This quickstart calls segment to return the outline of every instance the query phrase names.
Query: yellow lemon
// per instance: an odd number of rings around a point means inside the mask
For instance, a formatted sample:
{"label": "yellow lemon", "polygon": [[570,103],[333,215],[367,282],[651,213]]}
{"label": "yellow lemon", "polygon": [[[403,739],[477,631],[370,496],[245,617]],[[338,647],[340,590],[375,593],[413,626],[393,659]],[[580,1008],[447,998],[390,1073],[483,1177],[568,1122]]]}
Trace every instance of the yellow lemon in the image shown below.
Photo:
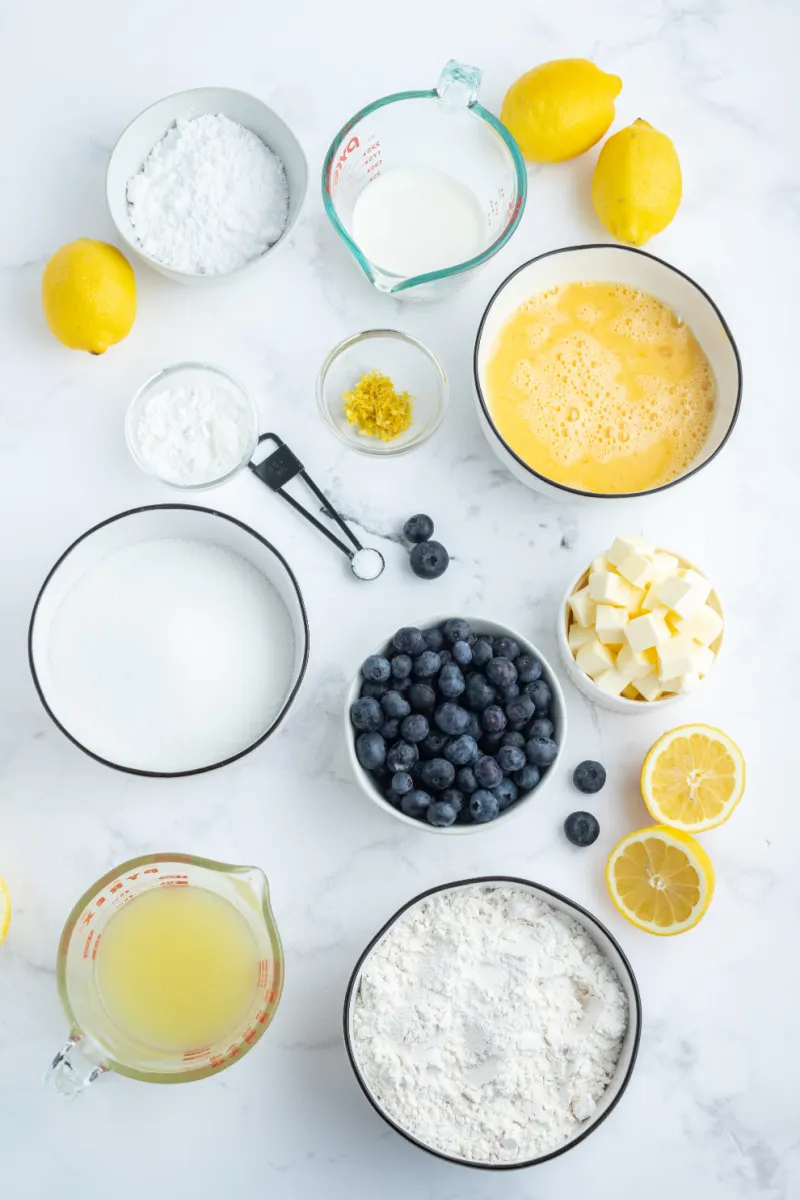
{"label": "yellow lemon", "polygon": [[136,314],[136,288],[133,270],[124,255],[112,245],[88,239],[79,239],[61,247],[46,264],[42,281],[42,303],[48,326],[56,338],[69,348],[84,350],[96,355],[104,353],[108,347],[124,339],[130,331]]}
{"label": "yellow lemon", "polygon": [[686,725],[671,730],[658,739],[646,756],[641,771],[641,789],[646,806],[655,820],[686,831],[699,832],[714,828],[728,819],[742,797],[745,787],[745,763],[741,751],[731,738],[718,729],[704,725]]}
{"label": "yellow lemon", "polygon": [[639,928],[654,935],[667,936],[682,933],[696,925],[706,912],[713,895],[715,881],[713,865],[707,853],[697,840],[688,833],[662,825],[656,825],[627,834],[610,853],[606,869],[606,881],[612,900],[622,915]]}
{"label": "yellow lemon", "polygon": [[642,245],[669,225],[678,210],[682,193],[682,180],[679,158],[670,137],[653,128],[647,121],[638,119],[631,125],[614,134],[603,146],[597,161],[592,181],[592,198],[597,215],[605,227],[618,241],[637,246]]}
{"label": "yellow lemon", "polygon": [[561,59],[542,64],[523,75],[511,85],[503,101],[501,119],[514,136],[525,158],[537,162],[558,162],[580,155],[600,140],[609,128],[615,116],[614,100],[623,85],[618,77],[604,72],[587,59]]}
{"label": "yellow lemon", "polygon": [[11,905],[9,892],[1,876],[0,878],[0,946],[4,941],[7,935],[11,914]]}

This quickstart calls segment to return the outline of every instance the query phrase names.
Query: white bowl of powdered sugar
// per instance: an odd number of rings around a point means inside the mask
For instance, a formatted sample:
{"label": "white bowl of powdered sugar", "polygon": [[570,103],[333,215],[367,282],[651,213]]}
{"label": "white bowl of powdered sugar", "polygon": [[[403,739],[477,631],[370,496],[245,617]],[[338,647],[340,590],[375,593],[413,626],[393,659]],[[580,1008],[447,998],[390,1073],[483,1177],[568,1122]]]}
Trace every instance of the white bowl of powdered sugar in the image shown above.
{"label": "white bowl of powdered sugar", "polygon": [[167,277],[185,283],[213,282],[232,277],[264,261],[288,237],[299,216],[307,188],[307,163],[301,146],[285,122],[263,102],[244,92],[226,88],[197,88],[167,97],[145,109],[122,133],[112,153],[107,170],[106,192],[111,218],[128,249]]}
{"label": "white bowl of powdered sugar", "polygon": [[420,1148],[461,1165],[501,1170],[537,1165],[577,1145],[610,1114],[626,1089],[636,1061],[642,1018],[638,987],[631,966],[615,939],[592,914],[550,889],[520,878],[488,877],[447,884],[419,895],[398,911],[369,944],[356,965],[345,997],[344,1040],[356,1078],[371,1104],[394,1129]]}

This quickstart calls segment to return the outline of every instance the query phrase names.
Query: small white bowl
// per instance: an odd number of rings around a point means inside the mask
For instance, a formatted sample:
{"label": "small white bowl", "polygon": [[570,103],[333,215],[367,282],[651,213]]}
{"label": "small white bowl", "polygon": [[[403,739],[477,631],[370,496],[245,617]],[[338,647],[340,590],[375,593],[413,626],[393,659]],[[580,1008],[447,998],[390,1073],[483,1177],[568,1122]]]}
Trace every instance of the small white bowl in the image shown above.
{"label": "small white bowl", "polygon": [[[546,658],[536,646],[516,631],[505,625],[467,614],[458,614],[467,619],[476,635],[508,636],[516,639],[522,652],[538,659],[542,665],[542,678],[551,687],[552,699],[550,718],[554,727],[553,737],[559,749],[556,758],[543,774],[537,787],[520,795],[517,801],[492,821],[473,824],[457,824],[442,828],[408,816],[388,802],[358,760],[355,750],[356,735],[350,719],[350,707],[359,698],[363,677],[359,669],[346,694],[344,713],[345,739],[349,758],[356,780],[365,794],[377,805],[396,819],[413,828],[440,835],[474,834],[495,827],[516,815],[533,796],[539,797],[553,778],[563,755],[567,732],[566,704],[561,686]],[[454,614],[447,614],[416,623],[414,627],[424,631],[440,626]],[[388,638],[367,654],[387,654],[392,643]]]}
{"label": "small white bowl", "polygon": [[[578,667],[568,643],[568,632],[570,624],[570,610],[568,604],[570,597],[586,583],[590,568],[586,567],[572,582],[566,592],[558,610],[557,641],[563,664],[570,681],[591,701],[601,707],[614,712],[632,715],[645,713],[674,704],[697,692],[670,694],[652,701],[636,700],[621,696],[611,696],[601,690],[587,674]],[[699,567],[674,551],[659,548],[660,552],[671,554],[678,559],[681,568],[694,570],[701,574],[705,574]],[[706,602],[724,619],[721,603],[713,587]],[[719,637],[710,645],[716,656],[711,670],[716,666],[725,633],[724,627]],[[700,686],[704,683],[707,676],[702,676]]]}
{"label": "small white bowl", "polygon": [[[126,248],[164,276],[181,283],[206,285],[228,280],[262,264],[288,239],[298,219],[307,190],[308,170],[304,153],[296,137],[282,119],[259,99],[242,91],[226,88],[197,88],[165,97],[144,110],[124,130],[111,153],[106,176],[106,195],[109,213]],[[220,274],[201,274],[178,271],[147,255],[138,240],[129,216],[127,196],[127,181],[139,171],[151,150],[179,119],[190,119],[208,113],[220,113],[255,133],[282,161],[286,172],[289,191],[289,206],[287,222],[280,239],[261,254],[235,270]]]}

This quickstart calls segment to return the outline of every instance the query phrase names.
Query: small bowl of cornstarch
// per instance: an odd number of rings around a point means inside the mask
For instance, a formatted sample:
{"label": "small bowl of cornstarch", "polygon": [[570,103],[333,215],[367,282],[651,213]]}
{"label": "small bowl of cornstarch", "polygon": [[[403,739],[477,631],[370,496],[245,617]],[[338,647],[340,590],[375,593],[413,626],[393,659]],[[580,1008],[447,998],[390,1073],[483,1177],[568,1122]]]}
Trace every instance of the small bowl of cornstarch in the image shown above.
{"label": "small bowl of cornstarch", "polygon": [[264,103],[247,93],[227,88],[201,88],[178,93],[152,104],[128,125],[111,153],[106,178],[107,202],[114,225],[127,248],[165,276],[183,283],[203,283],[229,279],[264,262],[288,237],[296,223],[307,191],[307,163],[300,143],[284,121]]}

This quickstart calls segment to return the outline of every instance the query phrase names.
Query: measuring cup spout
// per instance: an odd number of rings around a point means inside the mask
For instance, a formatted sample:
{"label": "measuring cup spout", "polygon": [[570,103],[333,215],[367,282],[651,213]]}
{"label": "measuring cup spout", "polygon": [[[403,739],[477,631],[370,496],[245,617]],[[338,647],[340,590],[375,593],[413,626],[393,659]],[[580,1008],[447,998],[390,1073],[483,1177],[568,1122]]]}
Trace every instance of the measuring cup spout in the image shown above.
{"label": "measuring cup spout", "polygon": [[45,1082],[57,1093],[67,1098],[74,1098],[80,1095],[98,1078],[109,1069],[102,1059],[100,1049],[77,1033],[73,1033],[54,1058],[45,1075]]}

